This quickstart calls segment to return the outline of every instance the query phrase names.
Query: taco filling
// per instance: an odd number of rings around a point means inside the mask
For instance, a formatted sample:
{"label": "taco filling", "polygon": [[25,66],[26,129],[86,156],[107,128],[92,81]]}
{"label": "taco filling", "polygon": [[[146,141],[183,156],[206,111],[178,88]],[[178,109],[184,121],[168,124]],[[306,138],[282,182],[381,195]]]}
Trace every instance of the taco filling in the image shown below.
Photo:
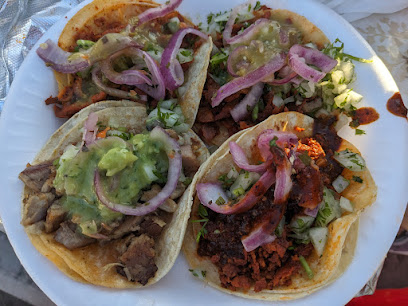
{"label": "taco filling", "polygon": [[[344,168],[357,172],[365,170],[365,161],[359,154],[346,150],[339,151],[341,140],[334,131],[316,122],[312,137],[298,137],[293,133],[269,129],[261,130],[250,151],[246,152],[234,141],[229,141],[229,148],[234,164],[230,171],[220,174],[217,181],[201,181],[196,185],[197,199],[200,203],[192,218],[194,233],[197,244],[196,252],[199,257],[209,259],[218,270],[220,286],[229,290],[246,292],[251,289],[256,292],[290,286],[294,275],[300,275],[307,279],[312,279],[317,267],[309,265],[311,255],[320,258],[324,254],[330,226],[332,222],[354,211],[352,201],[341,195],[351,182],[342,175]],[[352,179],[363,180],[356,174]]]}
{"label": "taco filling", "polygon": [[[180,94],[176,91],[185,81],[185,76],[194,62],[196,56],[204,42],[208,40],[208,36],[199,31],[197,27],[175,10],[180,4],[182,0],[172,0],[160,6],[152,2],[144,2],[128,5],[138,5],[145,10],[138,15],[125,20],[111,22],[109,16],[99,16],[91,23],[97,30],[87,26],[80,28],[76,27],[71,30],[76,43],[62,48],[49,39],[37,49],[37,53],[44,62],[58,73],[57,79],[61,80],[65,78],[64,82],[59,81],[60,90],[57,97],[51,97],[46,100],[46,104],[54,104],[55,116],[65,118],[70,117],[83,108],[93,103],[108,99],[124,99],[137,101],[144,104],[156,106],[157,102],[166,98],[177,98]],[[205,62],[205,57],[198,60]],[[101,4],[109,8],[109,4]]]}
{"label": "taco filling", "polygon": [[[274,10],[254,1],[250,1],[227,12],[213,13],[207,16],[208,27],[204,28],[212,38],[214,45],[199,110],[194,129],[207,143],[219,146],[230,136],[241,130],[255,125],[271,115],[287,111],[296,111],[317,118],[337,117],[343,113],[343,124],[348,122],[346,116],[351,117],[363,97],[352,90],[351,84],[355,79],[353,60],[366,61],[344,53],[342,43],[338,40],[331,44],[325,35],[305,18],[294,13],[283,10]],[[359,126],[354,122],[353,127]]]}
{"label": "taco filling", "polygon": [[[104,269],[114,269],[127,280],[145,285],[154,277],[158,269],[156,259],[157,251],[157,242],[172,220],[179,207],[178,202],[201,163],[196,153],[200,144],[187,133],[180,136],[174,131],[155,127],[149,132],[134,134],[133,130],[111,125],[103,126],[96,113],[91,113],[85,122],[82,141],[67,146],[59,158],[28,167],[18,176],[26,185],[22,222],[28,233],[45,237],[73,252],[80,249],[93,246],[103,248],[102,256],[108,256],[109,261],[104,263]],[[99,256],[90,249],[86,256]],[[102,259],[95,258],[93,263]]]}

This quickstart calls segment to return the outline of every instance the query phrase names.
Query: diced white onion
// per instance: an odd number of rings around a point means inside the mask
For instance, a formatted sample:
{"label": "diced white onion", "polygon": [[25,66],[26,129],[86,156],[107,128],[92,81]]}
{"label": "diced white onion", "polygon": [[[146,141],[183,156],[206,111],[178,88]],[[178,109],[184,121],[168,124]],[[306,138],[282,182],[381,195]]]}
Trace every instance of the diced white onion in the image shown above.
{"label": "diced white onion", "polygon": [[323,254],[328,237],[328,231],[327,227],[314,227],[309,230],[309,236],[314,247],[319,257]]}

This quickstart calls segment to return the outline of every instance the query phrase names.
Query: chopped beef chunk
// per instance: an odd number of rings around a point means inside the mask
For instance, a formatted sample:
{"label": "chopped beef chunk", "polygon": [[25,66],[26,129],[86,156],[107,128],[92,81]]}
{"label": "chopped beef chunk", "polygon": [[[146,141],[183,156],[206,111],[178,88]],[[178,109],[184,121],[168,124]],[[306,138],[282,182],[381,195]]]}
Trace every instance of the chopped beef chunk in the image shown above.
{"label": "chopped beef chunk", "polygon": [[193,176],[197,171],[201,164],[197,157],[192,150],[191,146],[189,145],[184,145],[180,147],[181,151],[183,167],[186,175],[189,176]]}
{"label": "chopped beef chunk", "polygon": [[52,172],[55,172],[55,168],[53,166],[51,162],[45,162],[37,165],[29,166],[23,171],[19,175],[19,179],[24,182],[25,185],[34,191],[40,192],[44,184],[50,177]]}
{"label": "chopped beef chunk", "polygon": [[132,232],[135,232],[140,230],[140,225],[144,218],[143,216],[126,216],[124,219],[117,228],[116,227],[110,235],[109,233],[109,237],[112,239],[117,239],[123,237],[123,236]]}
{"label": "chopped beef chunk", "polygon": [[39,193],[32,195],[28,198],[24,204],[22,223],[25,226],[33,224],[46,218],[48,208],[49,208],[53,201],[55,197],[55,195],[51,193]]}
{"label": "chopped beef chunk", "polygon": [[[142,201],[147,202],[153,198],[161,191],[161,187],[160,186],[156,184],[152,186],[150,190],[143,192],[141,199]],[[163,204],[159,206],[160,209],[165,211],[171,213],[175,212],[177,209],[177,204],[173,201],[171,196],[171,198],[167,199]],[[172,196],[175,194],[176,198],[180,197],[183,193],[185,189],[184,185],[180,182],[179,182],[176,189],[173,193]]]}
{"label": "chopped beef chunk", "polygon": [[54,240],[62,244],[70,250],[86,246],[94,242],[96,240],[88,237],[76,231],[76,225],[72,223],[68,222],[62,222],[60,228],[55,232]]}
{"label": "chopped beef chunk", "polygon": [[67,212],[64,208],[59,202],[57,199],[48,209],[45,224],[45,231],[46,233],[50,233],[56,231],[60,225],[64,220],[67,214]]}
{"label": "chopped beef chunk", "polygon": [[177,203],[171,199],[167,199],[164,203],[159,206],[160,209],[166,212],[171,213],[175,212],[177,209]]}
{"label": "chopped beef chunk", "polygon": [[126,267],[117,267],[118,272],[123,275],[123,270],[126,269],[131,279],[129,280],[141,283],[142,285],[146,285],[149,279],[153,277],[158,269],[154,261],[156,253],[154,247],[154,240],[150,237],[144,234],[138,237],[134,237],[129,241],[125,238],[124,243],[129,243],[126,250],[119,258],[120,262]]}
{"label": "chopped beef chunk", "polygon": [[153,217],[149,218],[146,217],[144,221],[140,224],[141,230],[141,232],[146,234],[150,236],[151,237],[155,238],[159,237],[161,233],[163,228],[166,224],[167,223],[157,217]]}

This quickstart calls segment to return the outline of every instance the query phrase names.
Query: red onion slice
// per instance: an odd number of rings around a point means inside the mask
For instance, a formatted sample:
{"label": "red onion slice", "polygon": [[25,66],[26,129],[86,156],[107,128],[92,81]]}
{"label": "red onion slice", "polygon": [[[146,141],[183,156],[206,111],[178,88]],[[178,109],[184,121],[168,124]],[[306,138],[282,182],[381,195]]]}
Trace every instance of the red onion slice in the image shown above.
{"label": "red onion slice", "polygon": [[267,129],[260,133],[258,137],[257,142],[258,148],[262,157],[265,161],[269,159],[272,155],[270,149],[270,141],[277,137],[276,143],[281,149],[294,147],[294,150],[296,150],[298,143],[298,138],[295,134],[287,132],[282,132],[271,129]]}
{"label": "red onion slice", "polygon": [[225,28],[222,34],[223,36],[224,45],[241,43],[250,39],[257,32],[263,27],[270,23],[270,20],[263,18],[257,20],[250,26],[241,33],[231,38],[233,28],[239,13],[242,10],[248,10],[248,6],[254,7],[254,1],[250,1],[240,5],[236,7],[232,10],[228,20],[225,26]]}
{"label": "red onion slice", "polygon": [[281,79],[276,79],[272,81],[268,82],[268,84],[273,85],[282,85],[287,83],[294,79],[297,75],[297,73],[295,72],[293,72],[291,73],[285,77]]}
{"label": "red onion slice", "polygon": [[258,165],[250,165],[244,151],[243,150],[236,142],[230,141],[229,144],[230,151],[233,158],[235,164],[240,168],[251,172],[264,173],[268,167],[269,166],[271,166],[267,163],[265,163]]}
{"label": "red onion slice", "polygon": [[[242,52],[246,50],[247,48],[246,46],[242,45],[233,50],[229,55],[227,61],[227,69],[229,74],[234,77],[239,77],[239,76],[235,70],[234,67],[234,63],[236,59],[240,54]],[[241,63],[241,66],[247,65],[247,63]],[[235,64],[238,65],[240,64]]]}
{"label": "red onion slice", "polygon": [[[290,67],[298,74],[305,79],[314,82],[318,82],[325,77],[326,73],[330,72],[337,64],[337,60],[331,58],[320,51],[316,49],[309,48],[299,45],[293,45],[290,49],[288,55],[288,62]],[[323,71],[319,71],[307,65],[310,64],[316,66]]]}
{"label": "red onion slice", "polygon": [[150,133],[150,139],[155,140],[164,144],[164,148],[169,160],[169,166],[167,178],[167,183],[159,193],[147,203],[140,204],[136,207],[131,207],[129,206],[111,202],[106,196],[102,188],[100,180],[100,175],[98,170],[95,171],[94,181],[96,194],[100,202],[112,210],[127,215],[131,215],[142,216],[154,211],[167,199],[168,199],[175,189],[176,189],[182,166],[182,159],[179,144],[172,138],[160,127],[155,127]]}
{"label": "red onion slice", "polygon": [[[246,212],[254,206],[263,196],[266,192],[275,182],[275,173],[272,169],[268,169],[261,177],[238,203],[231,205],[231,204],[221,186],[221,185],[213,183],[199,183],[196,188],[198,197],[203,205],[218,213],[225,214],[234,214]],[[225,201],[224,204],[218,205],[217,200],[221,197]]]}
{"label": "red onion slice", "polygon": [[129,92],[110,87],[104,84],[98,75],[99,75],[100,71],[100,68],[96,67],[92,69],[92,80],[95,85],[101,90],[107,94],[111,96],[116,97],[123,99],[141,100],[144,101],[146,97],[147,96],[141,96],[135,93],[134,95]]}
{"label": "red onion slice", "polygon": [[72,53],[63,50],[55,43],[49,39],[44,43],[40,44],[40,47],[35,51],[38,55],[46,64],[50,66],[56,71],[63,73],[75,73],[83,70],[89,67],[90,63],[86,57],[79,56],[72,60],[68,60],[72,55]]}
{"label": "red onion slice", "polygon": [[262,226],[260,226],[255,230],[251,232],[248,236],[241,240],[244,247],[247,252],[250,252],[263,245],[269,243],[273,242],[276,238],[277,237],[266,232]]}
{"label": "red onion slice", "polygon": [[255,222],[255,228],[252,229],[248,236],[242,239],[241,240],[247,252],[251,251],[262,245],[269,243],[274,241],[276,237],[273,234],[278,226],[286,210],[286,205],[271,205],[271,207],[260,216]]}
{"label": "red onion slice", "polygon": [[[103,63],[101,68],[106,77],[112,82],[118,84],[134,85],[157,100],[161,100],[165,98],[165,90],[164,81],[159,69],[154,59],[146,52],[134,47],[129,47],[114,54]],[[150,73],[151,79],[142,72],[133,70],[127,70],[121,73],[115,72],[111,66],[111,63],[115,58],[124,54],[128,56],[139,57],[144,60]]]}
{"label": "red onion slice", "polygon": [[270,150],[272,155],[272,159],[276,166],[276,181],[274,193],[274,204],[282,204],[286,202],[293,185],[291,178],[292,170],[292,166],[285,153],[282,149],[276,146],[274,147],[272,146]]}
{"label": "red onion slice", "polygon": [[119,73],[114,70],[112,66],[113,61],[117,58],[123,55],[135,56],[140,56],[144,57],[143,53],[136,51],[132,52],[129,48],[117,52],[113,54],[108,58],[102,62],[101,66],[101,70],[104,75],[112,82],[116,84],[136,85],[145,84],[152,85],[152,81],[146,74],[145,70],[134,70],[130,69]]}
{"label": "red onion slice", "polygon": [[165,81],[155,60],[146,52],[142,51],[143,57],[148,69],[151,74],[152,79],[153,83],[153,86],[149,86],[148,84],[135,85],[140,89],[155,99],[159,101],[164,99],[166,90],[165,85]]}
{"label": "red onion slice", "polygon": [[184,74],[180,63],[177,59],[177,55],[181,46],[182,42],[184,38],[187,34],[193,34],[198,36],[204,39],[208,39],[208,36],[196,29],[192,28],[185,28],[179,30],[173,35],[163,53],[160,66],[160,70],[163,76],[166,88],[170,90],[174,90],[181,86],[184,82]]}
{"label": "red onion slice", "polygon": [[[96,113],[92,112],[88,115],[88,117],[84,123],[84,129],[82,141],[83,146],[84,142],[86,146],[88,146],[95,142],[96,139],[96,135],[98,131],[97,123],[98,121],[98,117]],[[82,147],[81,145],[81,149],[83,148]]]}
{"label": "red onion slice", "polygon": [[[228,202],[228,197],[224,191],[219,183],[199,183],[196,188],[197,190],[197,195],[200,201],[203,205],[208,207],[212,210],[221,213],[223,213],[224,208]],[[218,205],[217,203],[221,203],[223,205]]]}
{"label": "red onion slice", "polygon": [[212,100],[212,107],[216,107],[227,97],[241,90],[252,86],[260,82],[270,75],[282,68],[285,64],[285,55],[282,53],[273,58],[266,64],[260,67],[244,76],[237,78],[222,86],[216,93]]}
{"label": "red onion slice", "polygon": [[264,85],[263,83],[259,83],[254,85],[247,95],[233,108],[230,112],[235,122],[237,122],[248,116],[251,112],[248,112],[248,108],[252,110],[257,103],[261,96],[263,92]]}
{"label": "red onion slice", "polygon": [[165,3],[165,4],[158,7],[148,9],[140,14],[138,16],[138,25],[145,23],[154,19],[162,17],[168,14],[174,10],[181,4],[182,0],[170,0]]}
{"label": "red onion slice", "polygon": [[307,208],[304,209],[304,214],[315,218],[316,217],[319,210],[322,204],[322,202],[319,204],[314,208],[313,209]]}

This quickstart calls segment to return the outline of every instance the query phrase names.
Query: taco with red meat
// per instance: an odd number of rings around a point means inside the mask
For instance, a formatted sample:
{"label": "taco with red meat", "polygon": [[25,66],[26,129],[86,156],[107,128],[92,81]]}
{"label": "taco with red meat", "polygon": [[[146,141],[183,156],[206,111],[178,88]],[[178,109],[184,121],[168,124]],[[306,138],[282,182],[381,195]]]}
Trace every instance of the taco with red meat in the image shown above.
{"label": "taco with red meat", "polygon": [[193,273],[215,288],[231,294],[247,298],[270,300],[284,300],[300,298],[320,289],[336,279],[345,271],[352,260],[357,241],[358,223],[361,212],[375,201],[377,189],[364,160],[357,148],[345,140],[340,138],[334,130],[308,116],[294,112],[287,112],[271,116],[262,123],[234,135],[215,152],[200,169],[192,182],[192,211],[183,246],[183,251]]}

